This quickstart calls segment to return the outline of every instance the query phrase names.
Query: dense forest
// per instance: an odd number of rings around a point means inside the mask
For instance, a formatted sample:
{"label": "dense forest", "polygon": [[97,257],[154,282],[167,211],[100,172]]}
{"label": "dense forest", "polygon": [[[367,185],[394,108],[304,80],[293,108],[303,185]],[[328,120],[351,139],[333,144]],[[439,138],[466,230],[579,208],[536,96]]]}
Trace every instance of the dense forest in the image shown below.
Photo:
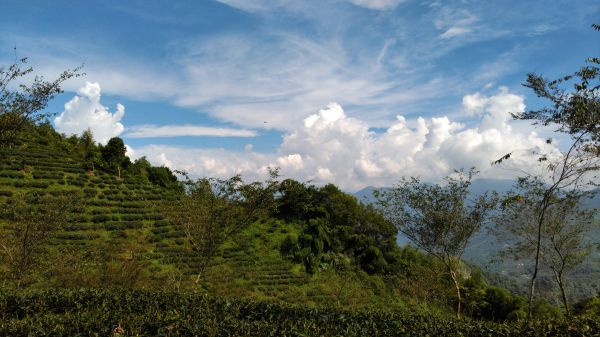
{"label": "dense forest", "polygon": [[[264,181],[248,182],[237,176],[229,178],[190,178],[186,173],[152,165],[146,158],[129,159],[123,139],[113,137],[104,145],[97,143],[89,130],[80,135],[67,136],[55,132],[44,110],[49,100],[61,91],[61,83],[78,74],[78,69],[66,72],[53,83],[36,78],[34,84],[13,89],[8,83],[30,72],[19,63],[0,71],[0,313],[0,335],[196,335],[219,336],[244,335],[322,335],[326,336],[407,335],[554,335],[591,336],[600,333],[600,295],[573,302],[568,274],[596,252],[598,243],[587,238],[598,228],[597,209],[581,206],[592,196],[598,166],[600,134],[598,92],[599,59],[590,59],[590,65],[556,82],[531,73],[526,84],[539,96],[553,101],[550,107],[513,116],[519,119],[557,125],[574,140],[557,163],[542,153],[534,154],[540,163],[548,163],[549,178],[530,175],[517,179],[509,192],[472,194],[470,189],[477,170],[458,170],[437,185],[412,177],[401,178],[396,186],[376,192],[375,202],[366,204],[332,184],[320,186],[281,177],[276,167]],[[464,262],[465,248],[477,233],[489,228],[505,245],[500,258],[527,261],[531,267],[523,292],[515,291],[503,277]],[[412,242],[408,245],[397,245],[399,232]],[[566,94],[562,86],[569,81],[575,81],[574,89]],[[510,152],[493,164],[511,160]],[[548,296],[548,288],[560,296]]]}

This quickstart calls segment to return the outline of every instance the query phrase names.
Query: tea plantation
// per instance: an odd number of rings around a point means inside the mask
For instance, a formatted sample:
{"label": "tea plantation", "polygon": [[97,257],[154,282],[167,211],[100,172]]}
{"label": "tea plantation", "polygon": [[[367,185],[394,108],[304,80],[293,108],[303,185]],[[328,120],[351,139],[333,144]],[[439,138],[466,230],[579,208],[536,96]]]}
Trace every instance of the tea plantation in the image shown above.
{"label": "tea plantation", "polygon": [[[519,297],[493,289],[504,296],[501,301],[487,296],[489,289],[484,281],[472,281],[465,292],[467,316],[484,318],[488,320],[454,319],[450,283],[435,260],[411,247],[396,247],[394,229],[373,211],[332,185],[317,188],[292,181],[282,182],[278,191],[280,198],[277,209],[239,228],[221,242],[205,268],[201,268],[203,259],[182,227],[169,220],[164,205],[179,203],[184,190],[180,184],[152,176],[155,169],[140,161],[128,164],[130,168],[118,171],[91,161],[76,137],[70,140],[55,134],[53,142],[23,140],[14,147],[0,149],[0,204],[9,206],[16,200],[47,200],[42,197],[73,201],[67,224],[49,233],[40,247],[32,246],[38,254],[27,263],[27,276],[12,284],[6,248],[0,268],[0,336],[385,336],[555,336],[596,336],[600,331],[593,307],[584,314],[566,321],[550,306],[543,303],[535,313],[543,320],[502,322],[509,316],[517,319],[523,304]],[[0,230],[4,236],[18,230],[5,218],[0,220]]]}
{"label": "tea plantation", "polygon": [[[83,157],[76,152],[61,151],[49,146],[26,144],[16,148],[0,150],[0,203],[20,195],[74,196],[82,202],[72,215],[70,222],[49,240],[50,251],[60,256],[63,263],[76,263],[72,266],[62,266],[59,261],[54,263],[56,268],[33,286],[92,286],[105,282],[129,286],[178,288],[189,285],[197,272],[200,257],[187,243],[183,229],[171,224],[160,211],[160,203],[177,201],[179,190],[156,185],[133,174],[119,178],[113,173],[97,169],[93,172],[84,168]],[[354,270],[340,276],[333,272],[309,274],[301,263],[296,263],[282,256],[279,249],[287,235],[299,235],[303,226],[274,218],[260,220],[238,232],[225,242],[211,261],[202,279],[201,288],[208,293],[237,298],[254,298],[312,305],[335,303],[350,307],[377,305],[384,302],[391,306],[401,303],[387,294],[381,278]],[[102,255],[100,264],[97,256],[82,265],[79,260],[92,255]],[[65,277],[64,273],[70,273],[71,277]]]}
{"label": "tea plantation", "polygon": [[[460,321],[406,312],[395,312],[386,310],[370,311],[351,311],[322,308],[318,309],[253,301],[231,300],[196,294],[182,294],[134,290],[48,290],[16,293],[0,292],[0,334],[4,336],[137,336],[597,336],[600,331],[600,321],[588,318],[578,318],[571,321],[521,321],[513,324],[465,320]],[[120,334],[114,333],[116,326],[123,328]]]}

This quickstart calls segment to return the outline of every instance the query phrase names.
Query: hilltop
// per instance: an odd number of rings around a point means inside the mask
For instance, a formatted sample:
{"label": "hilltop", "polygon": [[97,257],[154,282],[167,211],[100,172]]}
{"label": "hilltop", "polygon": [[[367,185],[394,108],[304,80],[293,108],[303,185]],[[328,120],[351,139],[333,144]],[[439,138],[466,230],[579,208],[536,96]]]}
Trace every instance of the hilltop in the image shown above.
{"label": "hilltop", "polygon": [[[123,156],[117,162],[118,168],[104,159],[108,146],[90,145],[89,135],[82,137],[67,137],[59,135],[47,124],[29,126],[13,147],[0,149],[0,203],[31,197],[69,197],[78,202],[76,209],[71,211],[68,222],[46,240],[42,265],[32,272],[27,283],[34,287],[92,287],[103,285],[126,287],[181,289],[193,287],[200,256],[191,247],[182,228],[170,222],[164,211],[163,203],[176,203],[184,188],[166,167],[154,167],[143,158],[134,162]],[[238,298],[250,298],[311,305],[331,305],[349,307],[374,306],[401,306],[418,299],[396,296],[398,291],[417,291],[398,282],[414,268],[435,263],[411,248],[401,249],[394,245],[395,230],[369,209],[360,205],[355,198],[332,186],[318,188],[287,180],[287,201],[282,202],[277,212],[257,219],[225,240],[211,260],[198,286],[207,293]],[[429,278],[438,279],[437,284],[426,286],[443,291],[440,275],[432,274]],[[361,221],[371,222],[370,228],[355,227]],[[324,216],[337,225],[315,221]],[[443,299],[434,304],[448,310]]]}

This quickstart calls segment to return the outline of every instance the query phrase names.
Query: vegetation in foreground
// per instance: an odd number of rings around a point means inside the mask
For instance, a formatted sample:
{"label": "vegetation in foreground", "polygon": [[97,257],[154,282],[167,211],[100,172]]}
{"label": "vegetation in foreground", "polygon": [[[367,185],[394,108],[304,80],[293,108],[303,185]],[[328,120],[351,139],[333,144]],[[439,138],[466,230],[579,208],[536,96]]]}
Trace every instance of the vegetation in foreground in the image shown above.
{"label": "vegetation in foreground", "polygon": [[206,336],[574,336],[596,336],[600,331],[600,321],[590,317],[578,317],[572,320],[536,320],[507,323],[495,323],[487,321],[460,320],[416,313],[384,310],[359,310],[351,311],[332,308],[316,308],[251,301],[225,299],[196,294],[183,294],[138,290],[62,290],[52,289],[13,293],[4,291],[0,293],[0,334],[8,336],[23,336],[30,335],[43,336]]}

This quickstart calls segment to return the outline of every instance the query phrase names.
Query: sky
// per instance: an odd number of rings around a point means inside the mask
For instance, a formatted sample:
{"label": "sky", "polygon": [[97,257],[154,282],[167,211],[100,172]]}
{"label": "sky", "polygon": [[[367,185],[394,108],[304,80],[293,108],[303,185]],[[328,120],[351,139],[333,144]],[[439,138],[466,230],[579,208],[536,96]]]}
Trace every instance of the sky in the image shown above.
{"label": "sky", "polygon": [[[265,178],[270,167],[279,167],[282,176],[320,184],[333,183],[350,192],[369,186],[389,186],[404,176],[418,176],[435,182],[455,169],[477,167],[486,178],[511,178],[538,168],[533,152],[557,153],[569,140],[524,122],[513,121],[509,113],[542,107],[546,104],[521,85],[531,71],[553,78],[575,71],[588,57],[600,55],[600,35],[589,27],[598,21],[600,5],[596,0],[543,1],[313,0],[85,1],[36,1],[0,0],[0,67],[12,64],[16,58],[27,57],[36,74],[52,80],[64,70],[83,65],[84,76],[63,83],[64,92],[49,103],[48,110],[57,113],[51,120],[57,130],[71,136],[90,127],[100,144],[115,136],[123,138],[133,159],[143,156],[155,164],[186,171],[195,177],[228,177],[238,173],[250,180]],[[510,163],[492,167],[491,162],[509,152],[515,152]],[[547,145],[547,138],[557,139]]]}

